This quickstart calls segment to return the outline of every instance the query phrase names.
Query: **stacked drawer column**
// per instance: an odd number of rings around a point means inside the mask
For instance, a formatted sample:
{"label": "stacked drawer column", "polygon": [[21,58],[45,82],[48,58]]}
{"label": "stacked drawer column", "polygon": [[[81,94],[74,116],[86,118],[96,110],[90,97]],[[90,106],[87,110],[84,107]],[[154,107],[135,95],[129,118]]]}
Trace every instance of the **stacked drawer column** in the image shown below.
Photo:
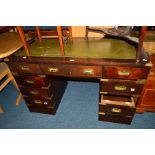
{"label": "stacked drawer column", "polygon": [[136,103],[138,98],[141,93],[144,84],[148,74],[150,67],[144,67],[146,66],[140,67],[121,67],[117,66],[115,67],[109,66],[105,66],[103,70],[103,79],[100,80],[100,86],[99,113],[99,120],[102,121],[108,121],[112,122],[130,124],[134,115],[136,107]]}
{"label": "stacked drawer column", "polygon": [[67,85],[67,82],[64,80],[58,78],[50,77],[50,79],[47,75],[43,75],[39,65],[38,64],[22,63],[18,63],[12,62],[8,64],[13,74],[14,75],[20,90],[26,102],[27,107],[28,107],[31,112],[36,112],[48,114],[55,114],[64,92]]}

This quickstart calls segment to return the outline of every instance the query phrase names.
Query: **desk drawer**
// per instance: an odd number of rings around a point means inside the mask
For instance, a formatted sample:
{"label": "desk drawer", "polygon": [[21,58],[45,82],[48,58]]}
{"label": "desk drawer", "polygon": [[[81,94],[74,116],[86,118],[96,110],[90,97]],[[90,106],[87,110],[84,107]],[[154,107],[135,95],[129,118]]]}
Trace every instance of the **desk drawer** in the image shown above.
{"label": "desk drawer", "polygon": [[22,86],[20,85],[19,87],[22,94],[25,95],[30,96],[45,97],[50,97],[52,94],[52,87],[50,86],[42,88],[35,88]]}
{"label": "desk drawer", "polygon": [[26,76],[22,75],[24,76],[15,76],[15,78],[18,84],[21,85],[29,86],[36,87],[46,87],[50,84],[49,80],[45,75],[31,76]]}
{"label": "desk drawer", "polygon": [[34,74],[32,75],[37,74],[41,74],[41,72],[40,68],[38,64],[23,63],[10,63],[9,66],[10,70],[12,71],[14,75],[19,74]]}
{"label": "desk drawer", "polygon": [[116,115],[101,113],[99,113],[99,121],[104,121],[116,123],[129,124],[131,124],[133,117],[131,116],[124,116]]}
{"label": "desk drawer", "polygon": [[65,65],[61,64],[62,65],[56,64],[52,64],[54,65],[41,65],[41,69],[42,69],[44,73],[52,75],[66,76],[73,77],[88,77],[97,78],[101,78],[102,74],[102,67],[100,66],[90,66],[74,65],[69,65],[63,64]]}
{"label": "desk drawer", "polygon": [[69,74],[69,66],[68,65],[60,64],[50,64],[52,65],[48,64],[41,64],[40,66],[42,71],[46,74],[51,75],[58,75],[62,76],[60,75],[65,76]]}
{"label": "desk drawer", "polygon": [[46,107],[46,108],[50,107],[54,107],[55,105],[56,104],[52,102],[53,95],[50,97],[29,97],[25,95],[23,95],[24,98],[27,104],[31,104],[35,106],[42,107]]}
{"label": "desk drawer", "polygon": [[101,95],[99,106],[99,113],[112,114],[112,115],[123,116],[133,116],[135,112],[135,101],[133,97],[116,96],[106,95]]}
{"label": "desk drawer", "polygon": [[139,80],[135,81],[131,80],[121,80],[105,79],[101,79],[100,84],[100,93],[107,94],[114,94],[123,95],[127,95],[131,96],[132,95],[136,95],[141,94],[141,92],[143,88],[143,86],[145,82],[145,80]]}
{"label": "desk drawer", "polygon": [[114,78],[121,79],[146,79],[149,72],[149,68],[140,68],[132,67],[134,68],[130,67],[117,67],[105,66],[103,72],[103,77],[107,79],[116,79]]}
{"label": "desk drawer", "polygon": [[27,106],[30,112],[34,112],[39,113],[48,114],[55,115],[57,110],[57,108],[53,107],[48,107],[36,106],[32,104],[27,104]]}
{"label": "desk drawer", "polygon": [[102,76],[102,67],[98,66],[82,66],[74,67],[76,66],[71,66],[70,69],[70,76],[77,77],[88,77],[97,78],[101,78]]}

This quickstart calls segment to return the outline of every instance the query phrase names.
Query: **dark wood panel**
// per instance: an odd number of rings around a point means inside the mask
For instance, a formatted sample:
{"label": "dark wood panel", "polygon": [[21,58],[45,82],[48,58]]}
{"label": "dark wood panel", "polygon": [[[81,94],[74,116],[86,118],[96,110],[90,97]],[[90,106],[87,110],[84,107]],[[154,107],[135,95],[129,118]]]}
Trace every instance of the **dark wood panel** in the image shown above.
{"label": "dark wood panel", "polygon": [[128,116],[124,116],[123,118],[123,116],[119,116],[108,114],[102,115],[104,114],[99,114],[99,121],[104,121],[116,123],[129,124],[131,124],[133,117]]}
{"label": "dark wood panel", "polygon": [[29,104],[27,104],[27,106],[30,112],[34,112],[39,113],[48,114],[55,115],[56,113],[56,108],[49,107],[51,108],[44,107],[40,107]]}
{"label": "dark wood panel", "polygon": [[102,76],[102,67],[98,66],[86,66],[76,65],[56,64],[41,64],[41,68],[44,73],[50,75],[64,76],[71,77],[82,77],[86,78],[88,77],[97,78],[101,78]]}
{"label": "dark wood panel", "polygon": [[[31,94],[27,93],[26,97],[24,94],[24,96],[25,100],[28,107],[31,112],[35,112],[49,114],[55,114],[58,108],[64,93],[67,85],[67,81],[66,81],[62,79],[56,78],[52,78],[51,81],[51,90],[52,94],[51,97],[47,97],[46,95],[49,95],[48,92],[49,94],[48,90],[45,91],[45,95],[42,89],[36,89],[34,90],[39,90],[39,95]],[[32,88],[30,87],[29,87],[30,89]]]}
{"label": "dark wood panel", "polygon": [[141,95],[138,101],[138,103],[136,111],[142,113],[140,112],[150,111],[155,112],[155,55],[153,55],[150,57],[152,64],[153,62],[153,67],[152,67],[149,75],[148,76],[147,80],[145,84]]}
{"label": "dark wood panel", "polygon": [[133,116],[135,112],[135,105],[136,97],[134,100],[134,97],[128,96],[106,95],[100,95],[99,112],[102,113],[109,114],[113,114],[123,116]]}
{"label": "dark wood panel", "polygon": [[136,81],[132,80],[118,80],[114,79],[116,80],[110,79],[101,79],[100,84],[100,93],[103,93],[123,95],[129,95],[129,96],[133,95],[137,95],[141,94],[141,90],[142,91],[145,80],[140,80]]}
{"label": "dark wood panel", "polygon": [[39,76],[26,76],[22,75],[24,76],[16,76],[15,79],[19,85],[22,85],[36,87],[47,87],[50,83],[49,79],[44,75],[39,75],[41,76],[37,75]]}
{"label": "dark wood panel", "polygon": [[51,86],[47,87],[43,88],[45,89],[41,88],[43,89],[39,88],[35,88],[23,86],[19,86],[20,90],[23,95],[31,96],[44,97],[50,97],[52,94],[52,87]]}
{"label": "dark wood panel", "polygon": [[134,107],[130,107],[125,105],[124,106],[111,104],[107,104],[105,105],[99,104],[99,113],[113,114],[121,116],[133,116],[135,112],[135,108]]}
{"label": "dark wood panel", "polygon": [[126,67],[116,67],[106,66],[105,68],[104,66],[103,76],[104,78],[109,79],[136,79],[134,80],[139,79],[146,79],[150,69],[149,67],[147,68],[148,67],[142,68]]}
{"label": "dark wood panel", "polygon": [[17,75],[15,74],[31,74],[29,75],[33,74],[31,75],[41,74],[41,72],[39,64],[24,63],[23,62],[19,63],[13,62],[15,63],[9,63],[9,67],[10,69],[13,73],[13,74]]}
{"label": "dark wood panel", "polygon": [[54,107],[56,103],[52,102],[53,100],[53,95],[50,97],[38,97],[30,96],[32,97],[28,96],[25,95],[23,96],[27,104],[32,104],[33,106],[44,107],[48,107],[46,108],[50,107]]}
{"label": "dark wood panel", "polygon": [[98,58],[82,58],[64,57],[52,57],[34,56],[15,56],[13,55],[9,57],[4,60],[8,63],[11,62],[18,62],[35,63],[51,64],[53,63],[66,64],[83,65],[99,65],[118,66],[124,66],[129,67],[127,66],[136,67],[145,67],[145,65],[149,62],[142,62],[136,63],[136,60],[134,59],[120,59]]}

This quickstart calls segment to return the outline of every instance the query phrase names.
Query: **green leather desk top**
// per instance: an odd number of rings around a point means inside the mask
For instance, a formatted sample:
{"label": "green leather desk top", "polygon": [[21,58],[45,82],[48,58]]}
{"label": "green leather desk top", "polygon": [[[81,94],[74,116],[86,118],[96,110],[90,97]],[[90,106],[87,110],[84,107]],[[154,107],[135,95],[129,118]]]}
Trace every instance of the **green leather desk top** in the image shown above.
{"label": "green leather desk top", "polygon": [[[74,38],[72,47],[70,47],[69,43],[65,44],[65,57],[85,58],[105,58],[124,59],[135,59],[136,57],[136,51],[135,47],[126,42],[122,40],[112,39],[107,38],[99,39],[91,39],[87,40],[84,38]],[[33,56],[55,57],[62,57],[61,55],[60,48],[59,44],[58,39],[43,39],[43,44],[41,45],[40,46],[38,40],[36,40],[31,44],[29,45],[30,51],[30,55]],[[18,52],[14,54],[16,55],[19,56],[24,56],[25,54],[24,48]]]}

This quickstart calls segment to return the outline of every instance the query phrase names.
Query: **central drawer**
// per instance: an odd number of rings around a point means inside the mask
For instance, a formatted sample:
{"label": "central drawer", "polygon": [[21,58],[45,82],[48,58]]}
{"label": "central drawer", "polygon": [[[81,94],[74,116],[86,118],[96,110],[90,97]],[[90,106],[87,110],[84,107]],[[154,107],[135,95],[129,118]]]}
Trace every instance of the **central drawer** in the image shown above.
{"label": "central drawer", "polygon": [[73,77],[86,77],[97,78],[101,78],[102,76],[102,67],[100,66],[91,66],[75,65],[59,64],[50,64],[52,65],[47,64],[43,64],[40,66],[42,70],[45,74],[52,75],[64,76]]}
{"label": "central drawer", "polygon": [[107,94],[113,94],[117,95],[115,94],[122,95],[129,95],[129,96],[133,95],[137,95],[141,94],[141,90],[142,91],[145,80],[136,80],[138,81],[130,80],[123,80],[107,79],[101,79],[100,82],[100,93]]}

